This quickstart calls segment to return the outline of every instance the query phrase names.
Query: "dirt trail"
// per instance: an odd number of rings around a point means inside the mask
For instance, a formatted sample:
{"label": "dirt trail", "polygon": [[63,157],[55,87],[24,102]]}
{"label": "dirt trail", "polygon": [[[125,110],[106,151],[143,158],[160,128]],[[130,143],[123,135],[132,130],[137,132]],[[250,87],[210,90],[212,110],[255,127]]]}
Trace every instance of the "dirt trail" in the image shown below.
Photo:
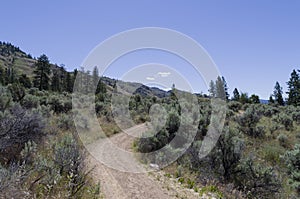
{"label": "dirt trail", "polygon": [[[98,140],[91,144],[87,147],[92,155],[89,159],[88,162],[89,167],[95,167],[92,173],[94,180],[100,180],[101,185],[101,189],[106,199],[150,199],[187,198],[200,198],[199,195],[192,190],[187,189],[181,186],[174,180],[165,177],[162,171],[147,173],[140,173],[122,172],[125,170],[129,170],[141,172],[146,171],[145,167],[138,162],[132,153],[132,143],[135,138],[129,135],[136,136],[147,129],[146,124],[141,124],[126,130],[122,133],[117,134],[112,137]],[[99,158],[111,165],[116,169],[111,168],[99,162]],[[115,155],[121,152],[121,155]]]}

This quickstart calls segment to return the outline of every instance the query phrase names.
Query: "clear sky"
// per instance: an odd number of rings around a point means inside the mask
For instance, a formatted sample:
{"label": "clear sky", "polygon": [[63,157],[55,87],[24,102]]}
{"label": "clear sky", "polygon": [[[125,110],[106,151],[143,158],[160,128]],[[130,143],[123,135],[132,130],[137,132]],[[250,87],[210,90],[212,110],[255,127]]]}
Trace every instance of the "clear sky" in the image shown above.
{"label": "clear sky", "polygon": [[[173,29],[181,32],[191,37],[201,44],[208,52],[217,65],[222,74],[226,78],[231,93],[235,87],[250,94],[255,93],[261,97],[267,99],[273,90],[276,81],[279,81],[286,92],[286,84],[293,69],[300,69],[300,1],[272,1],[268,0],[260,1],[193,1],[157,0],[145,1],[141,0],[133,1],[74,1],[45,1],[35,0],[23,1],[12,0],[1,2],[0,20],[1,24],[0,35],[0,40],[10,42],[36,57],[45,53],[53,63],[64,64],[70,70],[79,67],[90,51],[101,42],[111,36],[125,30],[136,28],[153,26]],[[148,60],[144,57],[138,64],[146,63],[157,60]],[[118,71],[117,67],[109,73],[110,75]],[[197,85],[192,79],[190,84]],[[180,66],[175,69],[180,71]],[[125,58],[122,64],[126,64]]]}

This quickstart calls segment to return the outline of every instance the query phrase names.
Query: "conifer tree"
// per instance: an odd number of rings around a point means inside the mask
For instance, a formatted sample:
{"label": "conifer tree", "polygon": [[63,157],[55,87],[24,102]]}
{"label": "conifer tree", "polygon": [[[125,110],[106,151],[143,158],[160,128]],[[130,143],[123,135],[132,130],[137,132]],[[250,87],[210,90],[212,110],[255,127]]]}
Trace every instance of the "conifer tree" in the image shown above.
{"label": "conifer tree", "polygon": [[275,103],[277,103],[279,105],[284,105],[284,102],[282,94],[283,94],[282,88],[279,83],[280,82],[276,82],[274,89],[273,95],[275,99]]}
{"label": "conifer tree", "polygon": [[61,85],[62,87],[61,82],[60,73],[58,69],[54,69],[53,71],[53,75],[51,83],[51,90],[55,92],[61,92]]}
{"label": "conifer tree", "polygon": [[92,76],[92,81],[93,89],[94,91],[97,87],[99,79],[99,72],[97,67],[96,65],[93,69]]}
{"label": "conifer tree", "polygon": [[272,95],[269,97],[269,104],[274,104],[275,102]]}
{"label": "conifer tree", "polygon": [[228,92],[228,86],[226,81],[223,75],[222,78],[224,89],[226,100],[228,100],[230,96]]}
{"label": "conifer tree", "polygon": [[241,100],[240,99],[240,94],[237,88],[235,88],[233,92],[233,96],[232,100],[237,101]]}
{"label": "conifer tree", "polygon": [[49,89],[50,77],[51,70],[50,69],[50,65],[48,57],[44,54],[38,58],[36,65],[35,63],[34,77],[34,81],[33,82],[35,87],[36,87],[40,90],[47,90]]}
{"label": "conifer tree", "polygon": [[215,82],[212,80],[211,79],[209,86],[209,91],[208,89],[210,97],[216,97],[216,89]]}
{"label": "conifer tree", "polygon": [[224,83],[221,77],[219,76],[216,81],[215,87],[216,89],[216,97],[224,100],[226,99],[226,95],[224,85]]}
{"label": "conifer tree", "polygon": [[32,86],[32,84],[30,79],[29,76],[28,78],[26,74],[22,74],[19,78],[18,80],[20,84],[24,86],[26,88],[31,88]]}
{"label": "conifer tree", "polygon": [[67,72],[66,75],[66,91],[68,92],[72,92],[73,90],[73,82],[72,77],[70,72]]}
{"label": "conifer tree", "polygon": [[291,74],[290,80],[287,82],[288,88],[288,93],[287,91],[288,97],[287,105],[293,105],[297,106],[300,105],[300,79],[299,74],[295,71],[297,70],[293,70]]}

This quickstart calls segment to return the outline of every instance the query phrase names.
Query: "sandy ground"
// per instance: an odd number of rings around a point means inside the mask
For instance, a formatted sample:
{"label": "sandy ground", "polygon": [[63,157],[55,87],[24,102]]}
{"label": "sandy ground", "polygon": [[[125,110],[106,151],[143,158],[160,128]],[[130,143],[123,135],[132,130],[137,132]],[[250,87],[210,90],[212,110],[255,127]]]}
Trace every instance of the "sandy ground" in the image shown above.
{"label": "sandy ground", "polygon": [[[132,145],[136,135],[138,135],[147,129],[146,124],[138,125],[126,130],[122,133],[117,134],[109,138],[100,139],[91,144],[87,148],[91,155],[88,159],[88,167],[93,168],[92,175],[96,181],[100,181],[101,191],[106,199],[149,199],[188,198],[200,198],[198,193],[186,188],[179,184],[176,180],[165,177],[163,171],[158,171],[149,173],[145,167],[145,165],[143,165],[137,161],[132,152]],[[104,161],[105,165],[98,160]]]}

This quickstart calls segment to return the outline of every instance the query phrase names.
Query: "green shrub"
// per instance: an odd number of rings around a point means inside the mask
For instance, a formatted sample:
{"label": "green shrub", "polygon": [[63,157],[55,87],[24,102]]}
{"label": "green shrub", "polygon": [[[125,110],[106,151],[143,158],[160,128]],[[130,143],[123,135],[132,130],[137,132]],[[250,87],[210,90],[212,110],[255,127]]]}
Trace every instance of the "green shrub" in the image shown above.
{"label": "green shrub", "polygon": [[179,183],[183,184],[185,181],[184,177],[180,177],[178,180]]}
{"label": "green shrub", "polygon": [[287,148],[289,145],[288,137],[284,134],[281,133],[277,138],[277,140],[278,140],[280,145],[285,148]]}
{"label": "green shrub", "polygon": [[1,134],[0,141],[0,151],[4,152],[3,150],[7,149],[12,147],[17,149],[18,147],[23,145],[30,140],[34,141],[41,138],[43,134],[44,122],[40,114],[32,112],[27,111],[18,105],[14,105],[13,107],[3,113],[0,113],[0,130]]}
{"label": "green shrub", "polygon": [[235,175],[234,183],[238,188],[246,193],[248,198],[279,198],[275,195],[279,193],[281,187],[281,183],[273,168],[272,167],[268,167],[264,165],[255,165],[253,159],[249,159],[242,160],[237,169],[237,175]]}
{"label": "green shrub", "polygon": [[11,93],[7,91],[8,90],[4,87],[0,86],[0,111],[2,111],[2,112],[6,110],[7,109],[12,106],[13,103],[11,102],[13,101],[12,98]]}
{"label": "green shrub", "polygon": [[25,96],[26,95],[24,86],[20,85],[22,84],[16,83],[12,83],[14,84],[9,84],[7,87],[8,89],[11,93],[13,100],[17,102],[20,102]]}
{"label": "green shrub", "polygon": [[47,105],[50,105],[51,110],[53,110],[55,114],[64,113],[68,113],[72,108],[72,103],[71,99],[63,95],[52,95],[54,96],[50,96],[47,100]]}
{"label": "green shrub", "polygon": [[256,125],[259,121],[261,117],[262,116],[258,115],[255,109],[256,106],[254,105],[250,105],[252,106],[249,106],[243,115],[242,115],[238,118],[238,122],[240,125],[240,129],[246,134],[250,136],[255,137],[259,136],[262,129],[258,128],[256,128]]}
{"label": "green shrub", "polygon": [[300,145],[298,144],[297,143],[294,147],[294,149],[285,153],[284,158],[285,161],[288,169],[289,179],[289,183],[297,192],[299,197],[300,195],[300,155]]}
{"label": "green shrub", "polygon": [[67,189],[69,193],[68,197],[73,197],[82,187],[85,183],[86,181],[86,177],[82,172],[84,165],[83,157],[80,151],[79,146],[75,139],[71,136],[64,136],[60,142],[54,145],[54,155],[53,160],[55,165],[58,169],[60,175],[66,175],[68,181],[67,188]]}
{"label": "green shrub", "polygon": [[291,117],[284,113],[281,113],[277,115],[278,116],[273,117],[273,119],[275,122],[279,122],[280,124],[284,125],[285,129],[287,130],[291,130],[293,127],[293,121],[292,117]]}
{"label": "green shrub", "polygon": [[276,122],[272,121],[269,126],[268,125],[271,134],[272,134],[276,131],[284,127],[282,126]]}
{"label": "green shrub", "polygon": [[38,88],[32,87],[34,88],[30,88],[28,92],[29,94],[33,95],[37,95],[37,92],[40,90]]}
{"label": "green shrub", "polygon": [[25,193],[29,191],[27,190],[23,186],[26,181],[27,177],[31,174],[30,169],[29,169],[18,163],[13,162],[6,168],[0,164],[0,198],[28,198],[28,195]]}
{"label": "green shrub", "polygon": [[187,186],[189,189],[193,189],[195,185],[195,182],[192,180],[188,178],[187,181]]}
{"label": "green shrub", "polygon": [[272,163],[274,165],[278,165],[280,162],[280,155],[282,155],[284,153],[283,150],[282,151],[280,147],[279,147],[267,145],[263,148],[263,152],[264,160],[265,160]]}
{"label": "green shrub", "polygon": [[218,189],[219,188],[213,185],[209,185],[211,186],[206,186],[201,189],[199,193],[200,196],[204,196],[202,195],[212,193],[218,198],[223,198],[223,193]]}
{"label": "green shrub", "polygon": [[244,141],[241,137],[240,133],[236,128],[230,127],[231,128],[226,127],[221,135],[214,150],[211,152],[210,157],[212,159],[212,163],[218,171],[220,167],[222,171],[222,176],[224,177],[225,181],[229,181],[231,178],[239,162],[242,155],[242,153],[244,149]]}
{"label": "green shrub", "polygon": [[259,125],[261,124],[257,125],[254,129],[253,133],[252,134],[253,137],[257,138],[261,138],[265,136],[266,131],[266,127],[263,125]]}
{"label": "green shrub", "polygon": [[267,117],[272,117],[273,115],[278,113],[279,111],[279,109],[275,107],[268,105],[264,105],[263,115]]}
{"label": "green shrub", "polygon": [[22,106],[27,109],[37,108],[39,105],[39,98],[36,96],[29,94],[25,96],[20,103],[21,103]]}
{"label": "green shrub", "polygon": [[61,114],[58,119],[57,122],[58,127],[63,130],[68,130],[72,128],[74,128],[74,123],[72,115],[68,114]]}
{"label": "green shrub", "polygon": [[234,101],[230,101],[228,104],[228,108],[233,111],[236,112],[238,112],[240,109],[241,111],[242,105],[240,102]]}

